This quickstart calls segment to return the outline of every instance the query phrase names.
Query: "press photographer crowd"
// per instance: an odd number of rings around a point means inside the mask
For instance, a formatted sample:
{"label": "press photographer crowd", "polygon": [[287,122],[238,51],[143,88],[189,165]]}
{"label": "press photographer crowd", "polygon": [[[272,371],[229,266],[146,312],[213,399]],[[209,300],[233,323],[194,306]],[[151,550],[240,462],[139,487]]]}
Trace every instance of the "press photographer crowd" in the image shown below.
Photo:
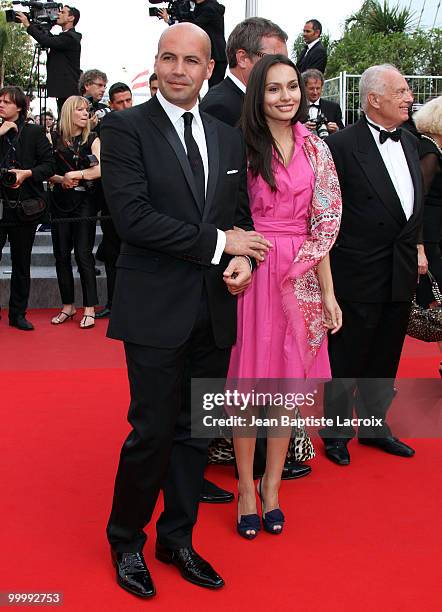
{"label": "press photographer crowd", "polygon": [[[323,97],[327,59],[320,20],[307,20],[302,31],[305,45],[295,61],[290,60],[287,32],[268,19],[253,16],[236,25],[225,42],[223,5],[214,0],[174,0],[166,8],[151,6],[147,16],[169,24],[160,37],[149,85],[151,98],[134,107],[131,88],[121,81],[110,85],[104,69],[81,69],[80,12],[74,7],[48,2],[21,2],[31,12],[9,11],[8,20],[20,23],[38,44],[47,50],[47,95],[57,100],[58,116],[47,110],[33,118],[25,92],[11,83],[0,89],[0,250],[9,240],[12,264],[8,324],[24,332],[35,329],[26,314],[31,284],[31,257],[37,226],[50,227],[61,305],[52,325],[71,324],[77,312],[71,252],[75,255],[83,294],[82,330],[94,328],[96,319],[110,318],[108,336],[124,341],[131,388],[131,433],[123,445],[107,531],[119,586],[143,598],[154,596],[155,588],[143,556],[144,530],[163,487],[165,508],[157,524],[156,558],[178,567],[184,579],[203,587],[220,588],[225,581],[191,546],[199,502],[230,502],[234,495],[203,479],[209,441],[190,437],[189,421],[176,415],[189,409],[189,378],[276,379],[325,379],[324,412],[328,425],[320,432],[328,459],[341,466],[350,464],[349,442],[356,434],[352,425],[337,426],[355,412],[362,418],[357,434],[359,442],[397,456],[411,458],[415,450],[392,434],[385,417],[395,394],[394,383],[406,334],[442,344],[442,257],[442,97],[431,98],[413,113],[413,93],[403,75],[392,64],[367,65],[359,84],[360,117],[348,126],[339,104]],[[252,541],[263,528],[274,536],[283,534],[285,519],[277,498],[281,481],[309,475],[314,449],[306,430],[288,430],[265,441],[233,430],[233,441],[211,442],[210,455],[223,454],[236,464],[239,494],[236,526],[239,536]],[[106,267],[107,301],[99,310],[94,250],[97,220],[104,233],[100,251]],[[258,477],[262,516],[257,513],[254,479]],[[209,90],[201,99],[203,82],[208,80]]]}

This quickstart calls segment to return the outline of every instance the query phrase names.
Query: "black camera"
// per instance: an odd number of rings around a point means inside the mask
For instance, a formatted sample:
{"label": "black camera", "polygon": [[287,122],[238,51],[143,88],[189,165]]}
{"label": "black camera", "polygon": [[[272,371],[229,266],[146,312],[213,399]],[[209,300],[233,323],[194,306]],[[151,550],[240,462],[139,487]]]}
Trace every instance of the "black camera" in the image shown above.
{"label": "black camera", "polygon": [[[56,24],[60,10],[64,7],[61,3],[45,1],[47,2],[30,0],[28,1],[19,1],[13,0],[12,5],[19,5],[29,8],[28,18],[31,23],[35,23],[48,31]],[[20,23],[14,10],[5,10],[6,22],[13,23]]]}
{"label": "black camera", "polygon": [[17,180],[17,174],[5,168],[1,168],[0,171],[0,182],[4,187],[9,188],[13,187],[16,184]]}
{"label": "black camera", "polygon": [[326,116],[322,113],[319,113],[314,121],[315,125],[315,130],[319,138],[324,139],[328,137],[329,136],[328,127],[327,129],[328,120]]}
{"label": "black camera", "polygon": [[[190,10],[190,0],[172,0],[168,2],[167,11],[172,21],[184,21],[189,19],[191,11]],[[161,17],[158,13],[159,9],[155,7],[149,7],[149,15],[152,17],[157,17],[161,19]],[[152,4],[163,4],[165,0],[148,0]]]}

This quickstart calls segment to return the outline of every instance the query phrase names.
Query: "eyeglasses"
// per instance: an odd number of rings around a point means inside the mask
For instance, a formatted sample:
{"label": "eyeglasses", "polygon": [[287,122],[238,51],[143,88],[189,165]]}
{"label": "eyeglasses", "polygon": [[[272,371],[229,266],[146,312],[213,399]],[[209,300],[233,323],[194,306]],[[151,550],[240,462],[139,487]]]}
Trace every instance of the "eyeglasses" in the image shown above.
{"label": "eyeglasses", "polygon": [[255,54],[254,55],[261,58],[261,59],[266,56],[270,54],[261,51],[257,51],[253,53]]}
{"label": "eyeglasses", "polygon": [[106,83],[100,82],[92,82],[89,84],[94,85],[98,87],[101,87],[106,88]]}

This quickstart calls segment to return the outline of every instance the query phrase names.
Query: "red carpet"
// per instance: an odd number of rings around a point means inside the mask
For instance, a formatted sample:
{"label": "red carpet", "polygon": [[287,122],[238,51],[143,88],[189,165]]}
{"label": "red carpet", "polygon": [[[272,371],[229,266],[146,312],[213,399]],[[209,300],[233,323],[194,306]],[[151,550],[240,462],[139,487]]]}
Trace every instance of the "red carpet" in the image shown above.
{"label": "red carpet", "polygon": [[[194,546],[212,562],[228,583],[220,592],[206,591],[182,581],[176,570],[153,560],[154,528],[149,528],[146,556],[160,594],[150,602],[139,601],[116,586],[104,532],[120,445],[127,431],[126,417],[128,389],[121,345],[104,338],[107,322],[97,322],[96,330],[79,331],[78,320],[59,327],[51,326],[48,310],[29,313],[37,331],[27,334],[6,326],[4,318],[0,321],[2,457],[0,469],[2,532],[0,591],[40,592],[63,591],[65,611],[119,611],[148,609],[229,611],[291,609],[307,612],[343,610],[373,611],[435,610],[440,608],[441,522],[442,492],[440,482],[442,451],[439,439],[412,441],[417,453],[412,460],[397,458],[351,443],[352,466],[341,469],[323,458],[320,444],[310,477],[282,485],[281,504],[288,518],[284,536],[276,537],[263,533],[253,542],[244,541],[234,532],[236,505],[202,506]],[[401,364],[401,377],[433,377],[440,359],[436,347],[408,340]],[[220,485],[233,490],[235,486],[231,468],[210,468],[210,475]]]}

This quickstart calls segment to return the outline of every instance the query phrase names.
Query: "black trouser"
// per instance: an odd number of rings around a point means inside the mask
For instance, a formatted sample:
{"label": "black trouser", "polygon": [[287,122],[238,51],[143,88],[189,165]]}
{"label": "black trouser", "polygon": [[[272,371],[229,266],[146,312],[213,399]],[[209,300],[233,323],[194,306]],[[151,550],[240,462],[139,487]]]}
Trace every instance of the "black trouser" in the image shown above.
{"label": "black trouser", "polygon": [[325,385],[324,408],[324,417],[333,419],[334,425],[320,431],[322,437],[352,438],[355,433],[353,426],[342,427],[338,425],[338,416],[341,422],[353,418],[353,407],[359,418],[377,418],[382,420],[382,427],[370,426],[359,427],[358,433],[359,437],[383,437],[391,434],[389,427],[385,422],[386,413],[394,395],[394,380],[396,376],[406,332],[411,304],[407,302],[373,303],[360,303],[338,300],[343,314],[343,327],[337,334],[329,336],[328,349],[333,380]]}
{"label": "black trouser", "polygon": [[227,66],[227,61],[216,61],[214,69],[211,77],[208,81],[209,88],[219,83],[224,80]]}
{"label": "black trouser", "polygon": [[112,220],[108,219],[109,220],[102,220],[101,225],[103,233],[103,239],[101,244],[107,279],[107,301],[106,306],[111,309],[112,305],[112,300],[114,291],[116,274],[116,262],[120,253],[121,241],[117,233]]}
{"label": "black trouser", "polygon": [[157,540],[172,549],[191,546],[193,527],[197,519],[198,508],[207,456],[208,439],[191,439],[190,428],[190,378],[224,378],[227,374],[231,349],[220,349],[215,346],[206,298],[201,301],[200,312],[190,337],[184,345],[174,349],[164,349],[125,343],[131,398],[128,420],[133,428],[122,448],[116,480],[112,510],[107,529],[108,537],[112,547],[119,552],[141,551],[146,539],[143,529],[149,523],[156,504],[161,486],[164,493],[164,509],[157,523]]}
{"label": "black trouser", "polygon": [[14,320],[19,316],[25,316],[30,292],[30,277],[31,255],[37,226],[35,223],[18,225],[14,227],[2,227],[0,222],[0,261],[1,259],[1,253],[7,239],[9,240],[11,252],[12,270],[10,289],[9,312],[9,319]]}
{"label": "black trouser", "polygon": [[[96,221],[62,222],[55,221],[51,227],[54,254],[56,261],[56,270],[62,304],[73,304],[75,300],[73,271],[71,261],[71,252],[73,248],[80,275],[83,295],[83,306],[87,307],[94,306],[98,303],[95,269],[95,263],[93,252],[96,230]],[[88,217],[96,215],[96,209],[93,201],[86,193],[74,212],[67,212],[63,213],[56,208],[53,212],[53,219],[61,219],[71,217]]]}

